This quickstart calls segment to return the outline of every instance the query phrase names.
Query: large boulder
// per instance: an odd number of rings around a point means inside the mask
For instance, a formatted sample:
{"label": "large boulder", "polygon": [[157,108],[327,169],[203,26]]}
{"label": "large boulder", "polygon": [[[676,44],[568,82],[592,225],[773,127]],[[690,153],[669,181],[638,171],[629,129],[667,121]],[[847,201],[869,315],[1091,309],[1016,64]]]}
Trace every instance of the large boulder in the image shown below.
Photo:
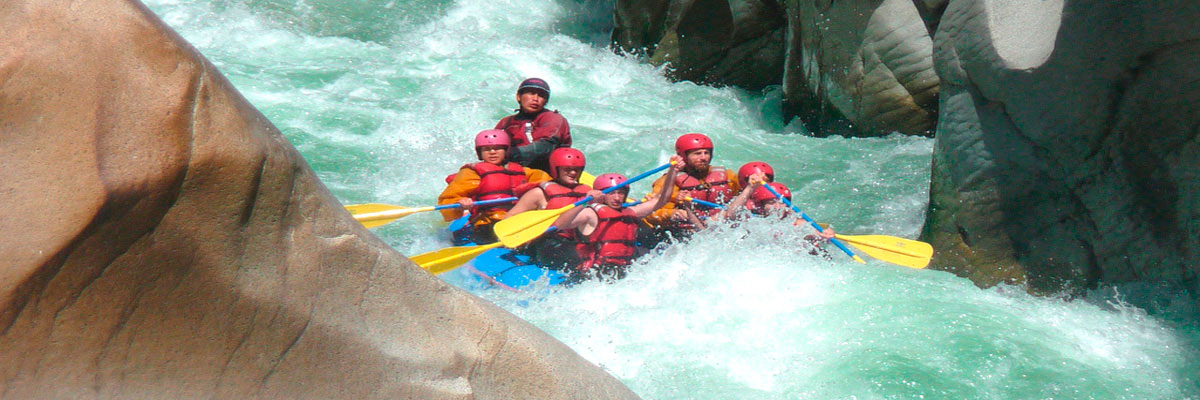
{"label": "large boulder", "polygon": [[0,196],[5,200],[0,217],[0,392],[4,398],[418,398],[422,399],[577,398],[636,398],[622,383],[539,330],[487,302],[449,286],[414,265],[352,220],[280,133],[233,89],[214,67],[137,2],[117,0],[46,1],[12,0],[0,2]]}
{"label": "large boulder", "polygon": [[614,45],[625,51],[645,54],[650,62],[657,65],[669,64],[672,78],[697,82],[734,85],[753,90],[778,83],[783,85],[784,119],[798,118],[816,135],[832,134],[874,136],[897,132],[919,135],[931,135],[936,119],[938,80],[933,68],[930,29],[922,15],[934,20],[945,3],[934,0],[915,3],[911,0],[860,0],[836,2],[812,0],[663,0],[641,1],[618,0],[615,9]]}
{"label": "large boulder", "polygon": [[707,84],[736,85],[753,91],[780,83],[783,72],[781,67],[784,61],[786,20],[779,4],[772,0],[618,0],[614,10],[615,28],[612,36],[614,46],[625,52],[645,56],[654,65],[670,65],[667,74],[674,79]]}
{"label": "large boulder", "polygon": [[[872,136],[898,132],[915,135],[930,135],[937,119],[936,109],[939,81],[932,63],[932,43],[926,26],[912,0],[856,0],[848,1],[788,0],[786,6],[789,17],[789,44],[783,84],[785,118],[798,117],[817,135],[834,134]],[[841,118],[849,122],[849,130]]]}
{"label": "large boulder", "polygon": [[933,164],[930,211],[925,235],[939,252],[933,267],[953,271],[985,286],[1003,282],[1027,282],[1034,291],[1057,291],[1064,287],[1085,288],[1101,283],[1151,282],[1196,288],[1200,257],[1200,68],[1200,3],[1188,0],[1146,2],[1039,0],[965,0],[950,2],[937,27],[935,61],[942,80],[939,119]]}

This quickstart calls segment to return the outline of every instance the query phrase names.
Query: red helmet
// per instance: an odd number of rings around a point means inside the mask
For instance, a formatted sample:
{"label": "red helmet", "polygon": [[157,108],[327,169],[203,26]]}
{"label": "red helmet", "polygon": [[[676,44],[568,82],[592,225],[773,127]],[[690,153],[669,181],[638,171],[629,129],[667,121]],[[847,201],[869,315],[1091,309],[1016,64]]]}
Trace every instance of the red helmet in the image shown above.
{"label": "red helmet", "polygon": [[699,149],[707,149],[712,150],[714,146],[710,138],[700,133],[690,133],[680,136],[675,143],[675,148],[678,155],[685,156],[688,151]]}
{"label": "red helmet", "polygon": [[[776,196],[764,187],[759,187],[753,192],[752,197],[756,203],[761,203],[772,199],[776,199]],[[776,182],[772,182],[768,184],[777,192],[789,201],[791,200],[791,192],[786,186],[781,183]]]}
{"label": "red helmet", "polygon": [[745,164],[739,168],[738,173],[739,184],[743,187],[748,187],[748,178],[759,171],[765,174],[768,182],[774,182],[774,172],[772,167],[764,162],[758,161],[754,161]]}
{"label": "red helmet", "polygon": [[482,147],[487,146],[502,146],[511,147],[511,138],[504,130],[492,129],[490,130],[485,130],[478,133],[475,138],[475,147],[478,157],[482,160],[481,152],[478,150]]}
{"label": "red helmet", "polygon": [[571,167],[584,168],[586,160],[583,153],[579,150],[567,147],[563,147],[553,150],[549,157],[549,173],[552,178],[557,178],[559,167]]}
{"label": "red helmet", "polygon": [[593,185],[593,189],[602,191],[615,186],[619,185],[627,180],[626,176],[616,173],[606,173],[596,177]]}

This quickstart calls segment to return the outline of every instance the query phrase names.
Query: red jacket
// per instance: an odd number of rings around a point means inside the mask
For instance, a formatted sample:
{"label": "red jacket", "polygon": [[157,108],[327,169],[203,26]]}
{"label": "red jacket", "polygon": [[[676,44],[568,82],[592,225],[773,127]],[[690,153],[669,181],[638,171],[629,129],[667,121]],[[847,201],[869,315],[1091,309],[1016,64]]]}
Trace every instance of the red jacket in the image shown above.
{"label": "red jacket", "polygon": [[535,115],[531,118],[527,115],[519,113],[505,117],[498,122],[494,129],[500,129],[506,131],[511,137],[513,146],[522,147],[543,138],[554,137],[558,139],[560,147],[568,147],[572,144],[569,125],[566,119],[556,111],[544,110]]}

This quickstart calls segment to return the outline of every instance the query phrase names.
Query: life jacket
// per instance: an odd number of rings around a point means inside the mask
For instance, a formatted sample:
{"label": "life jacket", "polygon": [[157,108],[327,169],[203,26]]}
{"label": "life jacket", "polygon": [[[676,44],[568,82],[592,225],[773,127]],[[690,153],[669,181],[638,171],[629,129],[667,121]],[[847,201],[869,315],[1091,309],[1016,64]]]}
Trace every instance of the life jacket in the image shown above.
{"label": "life jacket", "polygon": [[[590,186],[583,184],[576,184],[572,189],[552,181],[547,181],[539,185],[544,192],[547,203],[545,209],[549,210],[561,208],[572,204],[587,196]],[[572,241],[576,241],[577,237],[574,230],[557,230],[556,234]],[[583,250],[580,246],[577,246],[577,252]]]}
{"label": "life jacket", "polygon": [[675,185],[681,192],[681,194],[685,193],[692,198],[716,203],[722,203],[733,197],[732,191],[726,171],[723,167],[710,167],[708,174],[702,180],[685,173],[675,175]]}
{"label": "life jacket", "polygon": [[639,220],[632,209],[624,207],[618,209],[601,204],[595,204],[591,206],[596,213],[598,218],[597,224],[593,232],[586,238],[589,250],[588,254],[580,254],[585,261],[578,269],[585,271],[597,266],[606,265],[629,265],[636,254],[636,247],[637,229]]}
{"label": "life jacket", "polygon": [[591,190],[590,186],[583,184],[577,184],[572,189],[552,181],[548,181],[540,184],[545,196],[547,203],[545,209],[557,209],[565,206],[570,205],[587,196],[588,191]]}
{"label": "life jacket", "polygon": [[[681,193],[696,199],[722,204],[733,197],[732,189],[730,186],[728,176],[724,168],[714,166],[709,168],[709,172],[702,180],[685,173],[676,175],[675,184]],[[716,208],[696,207],[695,212],[699,215],[710,217],[722,211]],[[681,227],[691,227],[690,223],[681,223]]]}
{"label": "life jacket", "polygon": [[[536,114],[531,115],[518,113],[518,114],[507,116],[501,119],[495,128],[503,130],[508,133],[511,139],[513,147],[521,147],[529,144],[538,139],[533,137],[534,130],[541,128],[543,125],[548,123],[552,124],[561,119],[565,125],[565,120],[560,116],[557,110],[544,109]],[[560,145],[571,146],[571,138],[568,131],[559,138]]]}
{"label": "life jacket", "polygon": [[[479,162],[467,165],[480,176],[480,184],[472,194],[472,199],[477,202],[487,200],[518,196],[521,188],[526,182],[526,175],[523,167],[515,162],[508,162],[505,166],[501,166],[485,162]],[[472,219],[486,214],[490,211],[507,211],[513,204],[509,202],[473,207],[471,211]]]}

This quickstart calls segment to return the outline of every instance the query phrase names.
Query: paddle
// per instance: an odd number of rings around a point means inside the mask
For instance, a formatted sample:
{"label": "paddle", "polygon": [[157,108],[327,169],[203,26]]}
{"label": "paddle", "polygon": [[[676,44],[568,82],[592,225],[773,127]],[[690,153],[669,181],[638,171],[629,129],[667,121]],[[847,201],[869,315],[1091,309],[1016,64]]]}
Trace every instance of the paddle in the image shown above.
{"label": "paddle", "polygon": [[585,171],[581,171],[578,181],[582,184],[588,185],[589,187],[593,186],[596,177],[589,173]]}
{"label": "paddle", "polygon": [[868,235],[854,236],[837,234],[836,238],[842,240],[871,257],[894,264],[916,269],[923,269],[930,263],[933,252],[932,246],[928,243],[891,236],[879,235]]}
{"label": "paddle", "polygon": [[[368,228],[378,227],[415,213],[461,207],[461,205],[457,203],[434,206],[414,208],[410,208],[392,205],[375,203],[351,205],[344,206],[351,213],[354,218]],[[517,201],[517,197],[508,197],[508,198],[489,200],[474,203],[477,205],[485,205],[497,203]]]}
{"label": "paddle", "polygon": [[418,255],[410,258],[415,263],[421,267],[436,275],[456,268],[469,261],[480,254],[488,250],[502,246],[501,241],[487,245],[463,246],[446,248]]}
{"label": "paddle", "polygon": [[[925,268],[931,260],[933,251],[931,245],[920,241],[885,235],[846,235],[838,234],[834,237],[845,242],[870,256],[879,260],[910,268],[921,269]],[[726,207],[716,203],[685,197],[685,200],[707,207],[722,209]]]}
{"label": "paddle", "polygon": [[[422,268],[427,270],[436,275],[459,267],[482,253],[495,248],[501,247],[504,242],[498,242],[485,245],[463,246],[446,248],[422,254],[409,258],[415,263]],[[552,226],[542,233],[550,232],[556,230],[556,227]]]}
{"label": "paddle", "polygon": [[[824,229],[796,206],[791,203],[791,201],[784,197],[776,191],[769,185],[761,185],[773,194],[778,199],[797,213],[806,221],[810,223],[818,232],[824,232]],[[840,240],[835,237],[829,240],[849,256],[859,263],[865,263],[865,261],[848,249]]]}
{"label": "paddle", "polygon": [[[524,212],[497,222],[494,227],[495,234],[504,245],[511,248],[519,246],[539,236],[554,224],[555,218],[569,210],[592,200],[592,196],[588,196],[570,205],[552,210],[537,210]],[[671,164],[667,163],[629,179],[622,183],[603,190],[602,193],[607,194],[668,168]]]}

